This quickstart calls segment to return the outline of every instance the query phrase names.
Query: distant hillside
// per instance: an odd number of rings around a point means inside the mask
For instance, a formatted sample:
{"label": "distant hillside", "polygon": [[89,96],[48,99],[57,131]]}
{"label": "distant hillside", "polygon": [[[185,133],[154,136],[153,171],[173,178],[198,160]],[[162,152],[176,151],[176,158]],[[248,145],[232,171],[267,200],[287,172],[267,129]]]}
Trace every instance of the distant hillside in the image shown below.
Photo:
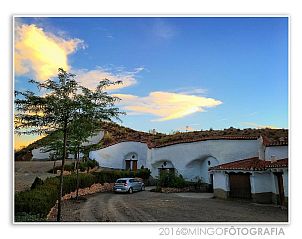
{"label": "distant hillside", "polygon": [[[237,129],[232,127],[222,130],[205,130],[189,132],[178,132],[171,134],[167,134],[157,133],[153,134],[134,130],[130,128],[118,125],[117,123],[102,122],[101,127],[105,133],[103,138],[98,144],[87,146],[88,151],[107,147],[120,142],[131,141],[146,143],[149,148],[155,147],[159,147],[178,143],[200,141],[198,140],[215,139],[257,139],[260,135],[264,136],[267,142],[272,143],[279,142],[281,138],[283,142],[287,143],[288,137],[288,129],[250,129],[252,128],[244,129]],[[15,160],[31,160],[31,149],[38,148],[44,146],[47,141],[47,136],[29,145],[25,148],[15,153]]]}

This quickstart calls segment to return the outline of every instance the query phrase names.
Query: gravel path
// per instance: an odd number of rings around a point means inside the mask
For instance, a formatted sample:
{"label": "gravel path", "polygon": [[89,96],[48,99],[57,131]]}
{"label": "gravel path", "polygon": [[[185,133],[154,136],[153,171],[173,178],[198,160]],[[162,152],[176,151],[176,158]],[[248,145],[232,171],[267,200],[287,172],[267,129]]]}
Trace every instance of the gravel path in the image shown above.
{"label": "gravel path", "polygon": [[86,196],[87,200],[79,202],[72,201],[65,201],[62,207],[62,215],[63,221],[70,222],[288,222],[288,214],[287,210],[282,210],[278,207],[271,205],[260,205],[245,201],[233,200],[235,201],[206,198],[185,197],[174,194],[157,193],[148,191],[138,192],[139,193],[129,194],[99,193],[94,195]]}

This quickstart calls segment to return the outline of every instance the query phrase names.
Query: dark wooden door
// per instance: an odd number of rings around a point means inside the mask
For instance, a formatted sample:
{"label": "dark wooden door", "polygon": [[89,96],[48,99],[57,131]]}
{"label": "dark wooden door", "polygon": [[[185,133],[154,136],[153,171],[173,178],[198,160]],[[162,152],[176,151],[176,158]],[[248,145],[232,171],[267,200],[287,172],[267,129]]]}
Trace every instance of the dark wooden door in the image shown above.
{"label": "dark wooden door", "polygon": [[210,178],[209,191],[210,192],[212,193],[213,191],[213,182],[214,182],[213,178],[213,174],[210,174]]}
{"label": "dark wooden door", "polygon": [[137,161],[135,160],[133,161],[132,162],[132,170],[135,171],[137,170]]}
{"label": "dark wooden door", "polygon": [[250,174],[238,173],[231,173],[230,175],[229,173],[230,192],[230,197],[236,198],[249,199],[251,198],[251,193],[250,178]]}
{"label": "dark wooden door", "polygon": [[126,170],[130,169],[130,162],[132,161],[129,160],[124,161],[126,162],[126,167],[125,168]]}
{"label": "dark wooden door", "polygon": [[283,180],[282,173],[276,173],[278,185],[279,197],[279,199],[280,205],[284,206],[285,204],[285,198],[284,193]]}

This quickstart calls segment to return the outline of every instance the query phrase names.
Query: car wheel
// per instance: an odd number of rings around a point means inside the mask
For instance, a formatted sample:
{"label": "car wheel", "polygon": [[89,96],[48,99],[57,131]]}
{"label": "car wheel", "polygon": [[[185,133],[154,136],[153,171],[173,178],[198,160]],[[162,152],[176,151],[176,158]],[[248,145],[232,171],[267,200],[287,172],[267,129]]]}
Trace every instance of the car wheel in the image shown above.
{"label": "car wheel", "polygon": [[133,189],[131,188],[130,187],[128,191],[130,195],[131,194],[133,193]]}

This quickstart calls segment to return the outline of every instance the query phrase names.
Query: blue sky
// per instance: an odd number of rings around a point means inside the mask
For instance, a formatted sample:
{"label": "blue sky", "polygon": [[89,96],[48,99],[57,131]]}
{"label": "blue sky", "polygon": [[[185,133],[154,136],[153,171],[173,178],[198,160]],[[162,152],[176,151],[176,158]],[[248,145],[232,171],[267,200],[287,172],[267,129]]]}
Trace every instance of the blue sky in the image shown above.
{"label": "blue sky", "polygon": [[[223,129],[232,126],[238,128],[259,128],[263,127],[288,128],[288,19],[284,17],[174,17],[121,17],[85,18],[58,17],[54,18],[15,18],[15,88],[20,90],[30,88],[26,80],[31,77],[42,81],[44,77],[55,77],[54,70],[60,62],[73,72],[77,74],[80,82],[92,88],[99,79],[105,76],[113,80],[125,80],[124,86],[118,89],[109,89],[110,93],[119,96],[122,100],[119,105],[128,114],[122,117],[123,125],[139,130],[147,131],[153,129],[167,133],[173,130],[184,130],[187,125],[189,130],[212,129]],[[54,61],[51,52],[57,52],[60,57]],[[53,46],[54,51],[44,53],[49,57],[40,56]],[[39,42],[44,46],[49,43],[49,47],[36,48]],[[45,73],[45,65],[54,67]]]}

